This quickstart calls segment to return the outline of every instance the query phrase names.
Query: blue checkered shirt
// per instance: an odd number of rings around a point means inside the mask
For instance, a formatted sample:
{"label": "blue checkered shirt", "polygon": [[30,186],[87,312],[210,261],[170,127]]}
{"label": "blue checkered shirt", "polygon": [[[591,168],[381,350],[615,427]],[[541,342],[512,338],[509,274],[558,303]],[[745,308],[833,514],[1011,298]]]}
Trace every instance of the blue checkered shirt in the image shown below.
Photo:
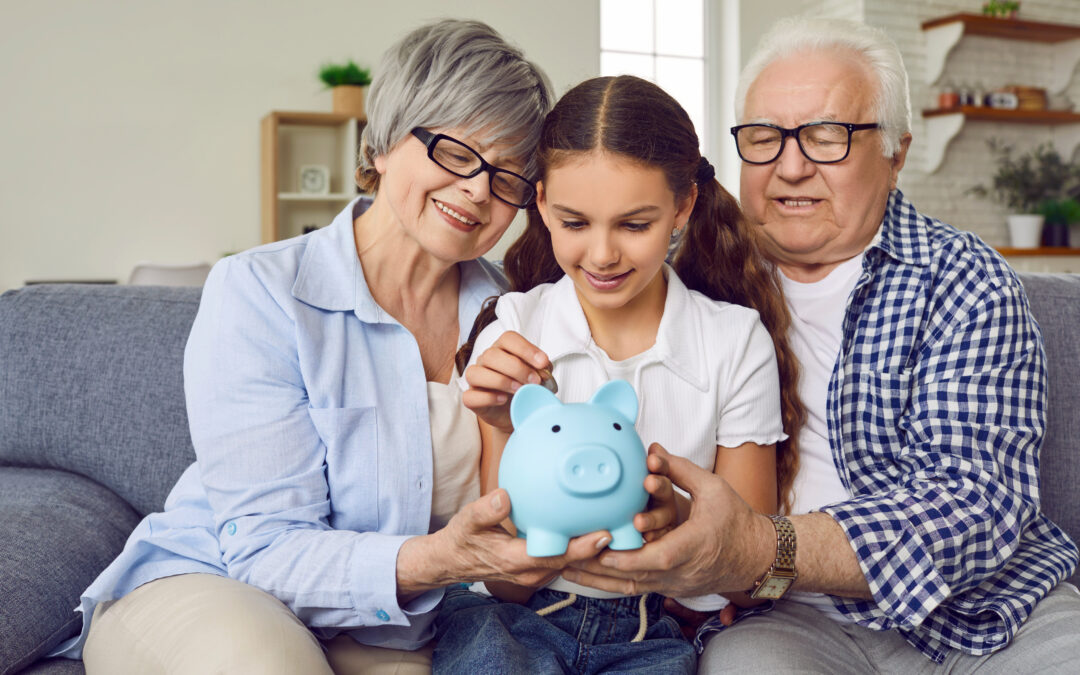
{"label": "blue checkered shirt", "polygon": [[[823,508],[845,530],[868,582],[874,601],[833,598],[839,611],[862,626],[880,630],[896,629],[934,661],[941,662],[950,647],[978,656],[1005,647],[1039,600],[1076,569],[1077,545],[1040,510],[1038,459],[1045,428],[1046,370],[1042,338],[1018,278],[1004,260],[977,237],[920,214],[894,189],[888,204],[879,241],[868,249],[844,318],[842,347],[829,386],[827,404],[830,441],[841,479],[852,498]],[[715,618],[702,627],[697,639],[718,627]]]}

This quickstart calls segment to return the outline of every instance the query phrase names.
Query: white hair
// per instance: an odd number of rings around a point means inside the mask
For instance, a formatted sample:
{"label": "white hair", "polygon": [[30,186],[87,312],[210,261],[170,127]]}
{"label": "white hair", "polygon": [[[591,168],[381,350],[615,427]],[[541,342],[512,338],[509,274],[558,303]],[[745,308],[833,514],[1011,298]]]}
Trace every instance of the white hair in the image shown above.
{"label": "white hair", "polygon": [[524,176],[535,178],[539,172],[535,150],[543,120],[555,100],[546,74],[489,26],[479,21],[446,19],[425,25],[410,32],[387,50],[375,70],[366,101],[367,123],[362,133],[359,161],[361,171],[377,186],[378,176],[374,169],[374,159],[389,152],[392,147],[417,127],[459,128],[467,135],[479,134],[485,143],[508,142],[511,146],[506,155],[522,160]]}
{"label": "white hair", "polygon": [[884,156],[891,158],[900,150],[901,137],[911,131],[911,109],[907,75],[901,55],[895,43],[881,30],[856,21],[813,17],[791,17],[781,20],[763,36],[741,73],[735,96],[736,118],[742,124],[748,90],[764,69],[777,60],[801,53],[837,50],[848,50],[864,61],[878,84],[874,99],[878,123],[882,125],[879,132]]}

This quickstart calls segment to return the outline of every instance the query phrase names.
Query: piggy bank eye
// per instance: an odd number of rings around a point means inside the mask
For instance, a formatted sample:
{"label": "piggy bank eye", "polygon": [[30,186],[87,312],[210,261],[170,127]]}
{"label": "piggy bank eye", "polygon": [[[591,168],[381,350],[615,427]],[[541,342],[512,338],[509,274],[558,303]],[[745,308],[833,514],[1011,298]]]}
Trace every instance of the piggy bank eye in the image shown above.
{"label": "piggy bank eye", "polygon": [[616,422],[617,423],[613,423],[613,426],[615,430],[621,430],[622,428],[620,424]]}
{"label": "piggy bank eye", "polygon": [[561,430],[561,427],[559,425],[555,425],[551,428],[552,432],[557,433]]}

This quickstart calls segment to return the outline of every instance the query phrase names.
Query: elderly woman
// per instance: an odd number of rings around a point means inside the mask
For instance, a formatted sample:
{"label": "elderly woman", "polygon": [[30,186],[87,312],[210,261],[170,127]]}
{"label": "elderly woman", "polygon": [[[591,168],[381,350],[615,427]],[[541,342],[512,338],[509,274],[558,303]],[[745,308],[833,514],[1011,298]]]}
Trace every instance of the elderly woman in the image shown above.
{"label": "elderly woman", "polygon": [[378,659],[425,661],[393,650],[415,650],[427,643],[444,585],[480,579],[543,580],[572,560],[596,555],[604,532],[579,538],[565,557],[536,560],[498,526],[510,510],[504,490],[479,497],[477,425],[456,399],[454,358],[484,300],[500,291],[500,276],[479,258],[498,241],[517,212],[535,197],[533,147],[552,98],[545,75],[490,28],[478,22],[442,21],[411,32],[385,55],[371,89],[357,180],[376,196],[357,198],[322,230],[223,259],[210,274],[185,355],[185,384],[196,462],[183,474],[161,512],[147,517],[131,536],[123,552],[83,595],[84,631],[61,651],[84,660],[89,673],[307,673],[356,672]]}

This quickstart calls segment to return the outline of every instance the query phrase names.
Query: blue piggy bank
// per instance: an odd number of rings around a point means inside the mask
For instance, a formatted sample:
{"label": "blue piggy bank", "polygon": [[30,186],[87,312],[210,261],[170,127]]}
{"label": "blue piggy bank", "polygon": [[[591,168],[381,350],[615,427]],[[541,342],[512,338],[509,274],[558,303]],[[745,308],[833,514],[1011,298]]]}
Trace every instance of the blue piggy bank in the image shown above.
{"label": "blue piggy bank", "polygon": [[646,452],[634,426],[638,409],[637,397],[630,383],[615,379],[601,386],[587,403],[564,404],[542,385],[524,385],[514,396],[509,407],[514,429],[505,447],[499,467],[499,486],[508,491],[512,507],[510,518],[526,542],[529,556],[551,556],[565,553],[570,538],[605,528],[612,533],[611,549],[622,550],[641,548],[644,539],[631,523],[635,514],[643,510],[649,497],[642,484],[647,474]]}

